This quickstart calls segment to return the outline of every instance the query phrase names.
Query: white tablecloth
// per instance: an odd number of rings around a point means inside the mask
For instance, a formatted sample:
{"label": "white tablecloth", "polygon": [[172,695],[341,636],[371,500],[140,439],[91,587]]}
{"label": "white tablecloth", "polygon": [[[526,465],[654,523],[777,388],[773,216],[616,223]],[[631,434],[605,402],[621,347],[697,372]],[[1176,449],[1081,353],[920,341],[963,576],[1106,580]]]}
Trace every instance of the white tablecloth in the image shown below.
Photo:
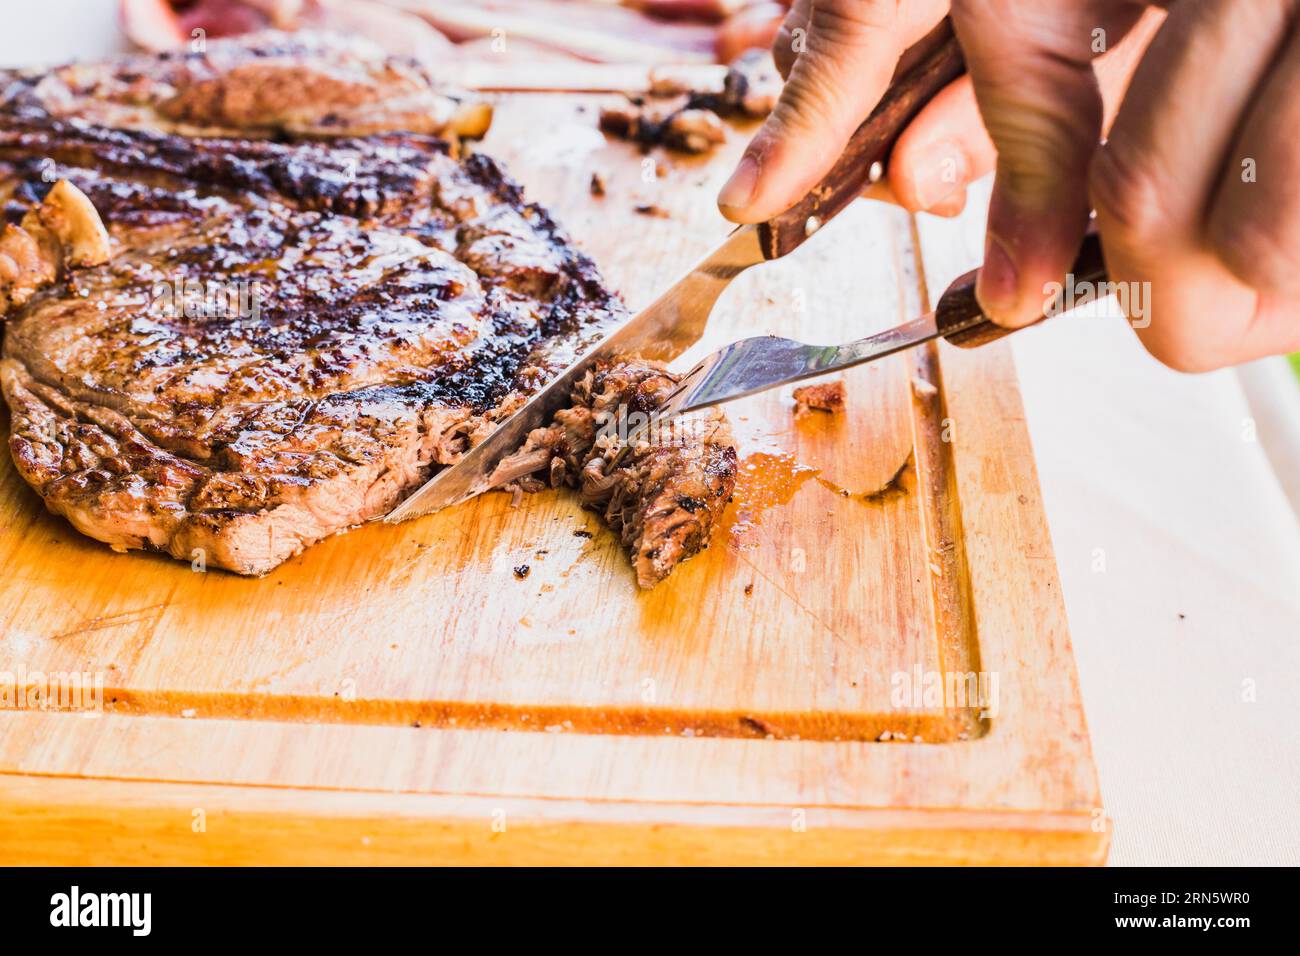
{"label": "white tablecloth", "polygon": [[[1113,303],[1091,315],[1070,314],[1017,334],[1012,341],[1068,615],[1105,806],[1114,824],[1111,864],[1296,864],[1300,858],[1300,524],[1257,437],[1259,430],[1234,369],[1194,376],[1172,372],[1145,353]],[[980,263],[988,182],[974,189],[968,211],[955,223],[922,216],[923,243],[945,242],[954,273]],[[954,276],[930,276],[933,296]]]}
{"label": "white tablecloth", "polygon": [[[1122,321],[1069,316],[1017,335],[1014,347],[1061,577],[1106,809],[1115,827],[1111,864],[1300,864],[1300,525],[1250,427],[1251,414],[1234,371],[1181,377],[1147,357]],[[94,56],[122,47],[114,0],[44,0],[39,4],[10,4],[0,36],[0,65],[34,64]],[[972,266],[979,249],[980,211],[972,208],[960,224],[926,224],[927,242],[941,236],[968,249]]]}

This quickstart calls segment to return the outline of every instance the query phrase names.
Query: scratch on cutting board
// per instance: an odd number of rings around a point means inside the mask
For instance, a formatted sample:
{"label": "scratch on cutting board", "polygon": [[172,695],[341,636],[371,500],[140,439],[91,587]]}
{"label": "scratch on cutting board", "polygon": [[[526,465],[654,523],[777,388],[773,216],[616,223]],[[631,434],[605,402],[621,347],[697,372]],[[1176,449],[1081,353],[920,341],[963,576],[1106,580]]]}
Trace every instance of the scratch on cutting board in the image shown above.
{"label": "scratch on cutting board", "polygon": [[767,574],[744,554],[738,551],[733,553],[759,577],[792,602],[795,606],[828,632],[833,639],[847,646],[853,646],[853,642],[846,636],[837,631],[831,624],[822,619],[820,615],[802,603],[797,595],[788,590],[782,583]]}
{"label": "scratch on cutting board", "polygon": [[162,612],[169,606],[169,601],[141,608],[128,610],[116,614],[91,617],[72,629],[50,636],[54,641],[96,631],[144,622],[156,623]]}

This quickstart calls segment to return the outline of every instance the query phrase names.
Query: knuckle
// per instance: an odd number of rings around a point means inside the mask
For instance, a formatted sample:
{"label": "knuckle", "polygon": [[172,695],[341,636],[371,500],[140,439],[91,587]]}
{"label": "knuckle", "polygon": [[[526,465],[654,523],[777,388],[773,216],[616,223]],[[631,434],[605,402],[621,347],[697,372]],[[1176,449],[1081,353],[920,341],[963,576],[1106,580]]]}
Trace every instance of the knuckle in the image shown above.
{"label": "knuckle", "polygon": [[989,135],[998,150],[998,172],[1008,186],[1028,199],[1058,196],[1063,181],[1081,187],[1090,157],[1095,153],[1101,121],[1101,102],[1092,76],[1073,66],[1039,56],[1026,57],[1020,70],[1001,67],[972,72],[976,96]]}
{"label": "knuckle", "polygon": [[771,123],[785,135],[799,135],[823,139],[827,137],[846,136],[854,127],[854,118],[849,114],[847,101],[838,92],[822,71],[803,71],[791,82],[785,86],[770,118]]}
{"label": "knuckle", "polygon": [[1025,204],[1035,208],[1058,201],[1064,188],[1076,193],[1082,186],[1086,172],[1086,163],[1092,144],[1091,139],[1080,135],[1079,130],[1049,113],[1039,110],[1005,114],[989,123],[989,133],[997,149],[997,174],[1000,185]]}
{"label": "knuckle", "polygon": [[1209,227],[1209,240],[1212,250],[1220,260],[1238,279],[1257,290],[1288,296],[1300,293],[1300,236],[1294,235],[1284,210],[1273,210],[1261,214],[1240,204],[1219,206],[1211,219]]}
{"label": "knuckle", "polygon": [[1169,231],[1170,223],[1158,172],[1146,165],[1128,151],[1109,144],[1096,153],[1089,169],[1088,184],[1091,202],[1104,226],[1109,240],[1131,247],[1151,241]]}
{"label": "knuckle", "polygon": [[827,32],[830,38],[837,36],[851,36],[865,32],[892,32],[898,24],[899,5],[891,0],[819,0],[813,7],[810,22],[815,32]]}

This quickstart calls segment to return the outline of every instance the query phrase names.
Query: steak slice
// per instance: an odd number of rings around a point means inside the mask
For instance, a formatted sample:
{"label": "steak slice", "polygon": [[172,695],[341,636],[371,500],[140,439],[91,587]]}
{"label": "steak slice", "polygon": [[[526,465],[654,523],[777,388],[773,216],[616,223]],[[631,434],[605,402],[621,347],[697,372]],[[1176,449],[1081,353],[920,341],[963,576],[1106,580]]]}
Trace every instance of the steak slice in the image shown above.
{"label": "steak slice", "polygon": [[659,363],[634,358],[604,363],[578,381],[573,391],[571,407],[557,412],[550,426],[533,430],[523,448],[499,464],[491,479],[494,486],[516,485],[526,490],[565,484],[579,488],[584,505],[602,514],[619,536],[633,561],[639,586],[649,589],[664,579],[676,565],[707,547],[712,532],[734,490],[738,461],[729,425],[716,407],[659,422],[651,417],[681,379]]}
{"label": "steak slice", "polygon": [[163,130],[193,135],[271,136],[281,134],[334,137],[396,130],[468,137],[482,136],[491,121],[491,106],[437,82],[426,66],[416,60],[389,56],[367,40],[310,32],[265,31],[236,39],[205,41],[191,49],[65,66],[45,73],[0,72],[0,96],[14,104],[33,106],[56,118],[74,118],[102,126]]}
{"label": "steak slice", "polygon": [[[118,549],[145,548],[245,574],[262,574],[315,541],[386,513],[438,469],[455,461],[627,312],[553,221],[486,155],[457,158],[454,143],[401,128],[324,140],[280,110],[187,105],[184,123],[169,121],[173,92],[228,77],[241,66],[342,76],[370,90],[356,102],[400,125],[403,112],[383,112],[419,84],[401,65],[360,63],[328,43],[281,55],[283,37],[226,43],[205,59],[139,58],[15,79],[0,100],[0,210],[16,243],[45,229],[46,240],[21,289],[4,279],[5,244],[0,237],[0,312],[6,320],[0,386],[11,410],[10,450],[20,475],[79,530]],[[707,530],[610,507],[611,521],[650,561],[690,551]],[[88,256],[57,214],[78,196],[90,209],[101,245]],[[672,454],[683,489],[697,472],[689,451],[716,452],[703,433]],[[200,114],[224,123],[252,122],[253,137],[205,123],[201,136],[187,125]],[[636,495],[677,485],[647,462]],[[139,107],[130,115],[94,105],[95,84],[109,84],[111,104]]]}

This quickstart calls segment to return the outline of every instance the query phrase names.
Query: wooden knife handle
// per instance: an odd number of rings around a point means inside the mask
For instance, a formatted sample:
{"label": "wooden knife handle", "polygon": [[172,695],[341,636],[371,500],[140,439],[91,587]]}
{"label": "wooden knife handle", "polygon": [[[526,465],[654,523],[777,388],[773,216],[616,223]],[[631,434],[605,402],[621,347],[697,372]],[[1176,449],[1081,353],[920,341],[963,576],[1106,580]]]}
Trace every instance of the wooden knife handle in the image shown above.
{"label": "wooden knife handle", "polygon": [[[976,298],[975,290],[979,269],[966,273],[958,278],[945,290],[935,307],[936,325],[941,335],[950,343],[963,347],[975,347],[998,339],[1016,330],[993,323],[983,312]],[[1070,272],[1070,280],[1076,286],[1081,283],[1100,283],[1108,280],[1099,237],[1094,226],[1089,228]],[[1045,315],[1055,314],[1057,310],[1047,298],[1045,293],[1044,302]]]}
{"label": "wooden knife handle", "polygon": [[759,238],[764,257],[769,260],[781,257],[792,251],[853,201],[871,184],[873,163],[885,164],[897,138],[930,99],[965,71],[964,59],[949,22],[946,18],[922,43],[930,50],[916,64],[896,78],[871,114],[859,127],[829,173],[801,200],[788,210],[759,226]]}

